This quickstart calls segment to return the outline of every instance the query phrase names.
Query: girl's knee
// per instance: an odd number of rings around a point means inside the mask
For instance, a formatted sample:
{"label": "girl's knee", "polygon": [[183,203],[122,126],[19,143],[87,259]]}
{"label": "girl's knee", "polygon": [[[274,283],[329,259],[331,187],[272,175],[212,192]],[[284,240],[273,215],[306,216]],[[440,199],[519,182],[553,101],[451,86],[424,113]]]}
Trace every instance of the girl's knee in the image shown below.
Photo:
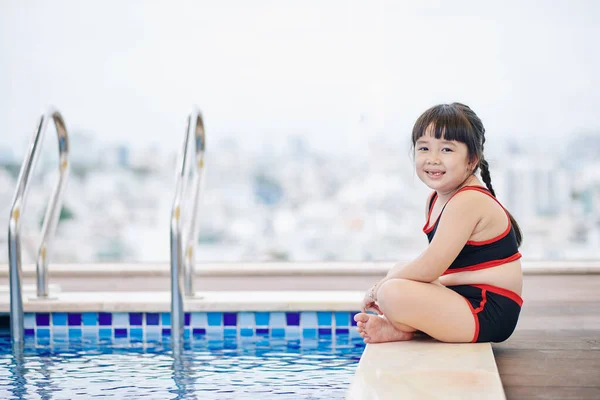
{"label": "girl's knee", "polygon": [[411,298],[413,298],[412,293],[411,286],[414,286],[414,282],[404,279],[391,279],[382,284],[377,293],[377,302],[379,306],[385,314],[384,309],[388,309],[392,307],[395,309],[405,307],[411,307]]}

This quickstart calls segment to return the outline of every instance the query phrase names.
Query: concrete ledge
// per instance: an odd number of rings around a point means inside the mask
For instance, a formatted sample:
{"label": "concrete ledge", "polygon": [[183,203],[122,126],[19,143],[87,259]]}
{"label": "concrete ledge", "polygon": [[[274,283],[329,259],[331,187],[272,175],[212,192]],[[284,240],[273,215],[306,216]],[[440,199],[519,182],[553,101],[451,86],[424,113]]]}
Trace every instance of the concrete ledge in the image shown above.
{"label": "concrete ledge", "polygon": [[490,343],[466,344],[451,344],[438,342],[431,339],[420,338],[411,341],[376,344],[369,344],[364,351],[346,396],[346,400],[448,399],[501,400],[506,399],[491,347]]}
{"label": "concrete ledge", "polygon": [[[333,292],[315,291],[253,291],[239,292],[235,291],[223,292],[200,292],[200,297],[185,299],[185,311],[191,312],[200,311],[346,311],[359,310],[364,293],[356,291],[337,291]],[[25,294],[23,307],[25,312],[98,312],[102,311],[113,312],[170,312],[171,296],[169,292],[63,292],[61,293],[50,293],[56,298],[50,300],[46,299],[42,300],[35,299],[35,293]],[[8,293],[0,291],[0,312],[10,313],[10,301]]]}
{"label": "concrete ledge", "polygon": [[[365,276],[382,276],[397,262],[393,261],[378,261],[376,262],[278,262],[268,263],[264,262],[250,263],[197,263],[195,275],[198,277],[265,276],[346,276],[350,275]],[[49,264],[49,274],[54,277],[65,276],[75,277],[98,276],[117,276],[121,277],[136,276],[152,276],[157,277],[170,276],[170,265],[166,263],[91,263],[69,264]],[[600,260],[596,261],[522,261],[524,275],[553,274],[600,274]],[[23,277],[34,277],[36,272],[35,264],[25,264],[22,269]],[[8,277],[8,264],[0,264],[0,278]]]}

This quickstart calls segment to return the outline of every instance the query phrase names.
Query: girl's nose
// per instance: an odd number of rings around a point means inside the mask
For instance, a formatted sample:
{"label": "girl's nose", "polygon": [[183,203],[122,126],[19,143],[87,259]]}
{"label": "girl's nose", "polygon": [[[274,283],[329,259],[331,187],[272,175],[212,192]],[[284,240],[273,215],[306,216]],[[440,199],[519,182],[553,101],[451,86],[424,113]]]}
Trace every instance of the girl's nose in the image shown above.
{"label": "girl's nose", "polygon": [[427,159],[427,164],[439,164],[439,158],[436,156],[432,156]]}

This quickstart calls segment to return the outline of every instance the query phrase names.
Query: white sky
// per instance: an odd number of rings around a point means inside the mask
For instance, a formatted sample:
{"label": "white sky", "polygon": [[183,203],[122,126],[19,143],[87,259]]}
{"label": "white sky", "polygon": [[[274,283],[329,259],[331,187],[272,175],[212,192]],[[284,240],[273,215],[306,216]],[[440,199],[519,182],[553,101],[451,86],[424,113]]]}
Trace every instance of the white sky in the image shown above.
{"label": "white sky", "polygon": [[578,131],[599,130],[600,90],[599,75],[600,2],[592,1],[505,1],[501,2],[457,1],[244,1],[18,1],[0,0],[0,147],[17,148],[30,141],[37,118],[47,105],[55,104],[63,114],[70,130],[91,132],[100,140],[142,146],[157,142],[167,150],[178,151],[182,140],[186,115],[196,103],[204,113],[209,140],[230,133],[246,143],[289,134],[304,134],[315,148],[334,150],[340,146],[360,148],[365,142],[359,132],[378,133],[407,142],[414,119],[429,106],[442,102],[460,101],[468,104],[481,116],[489,135],[566,137]]}

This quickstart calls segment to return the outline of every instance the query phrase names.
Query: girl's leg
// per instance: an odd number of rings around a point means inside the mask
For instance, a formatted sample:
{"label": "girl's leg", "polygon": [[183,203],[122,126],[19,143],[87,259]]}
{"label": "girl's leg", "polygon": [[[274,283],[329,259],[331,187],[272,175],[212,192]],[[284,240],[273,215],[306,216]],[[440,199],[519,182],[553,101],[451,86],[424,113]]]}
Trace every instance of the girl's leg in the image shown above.
{"label": "girl's leg", "polygon": [[471,342],[475,332],[475,321],[470,307],[465,299],[454,291],[439,285],[400,279],[393,279],[384,283],[379,290],[377,296],[379,306],[386,318],[360,313],[355,318],[359,323],[359,330],[367,343],[386,341],[403,340],[409,336],[393,333],[389,327],[394,327],[399,331],[409,328],[413,328],[400,333],[417,330],[422,331],[438,340],[446,342]]}

